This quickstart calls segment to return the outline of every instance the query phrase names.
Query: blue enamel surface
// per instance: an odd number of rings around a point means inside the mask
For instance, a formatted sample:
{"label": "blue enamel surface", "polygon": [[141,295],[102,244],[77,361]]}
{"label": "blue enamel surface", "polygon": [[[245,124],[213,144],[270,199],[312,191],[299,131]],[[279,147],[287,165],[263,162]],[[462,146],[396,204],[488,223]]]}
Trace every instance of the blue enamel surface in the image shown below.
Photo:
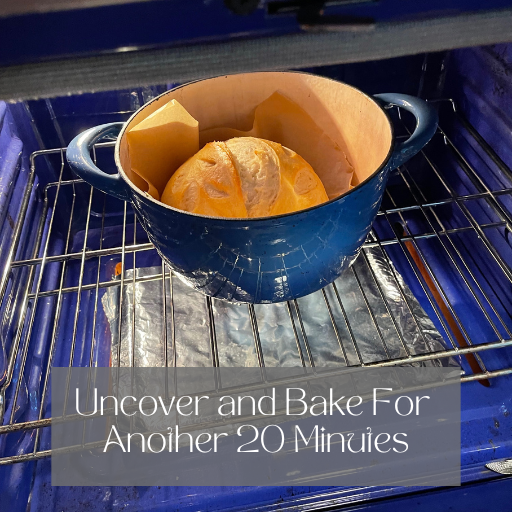
{"label": "blue enamel surface", "polygon": [[[13,232],[13,221],[18,214],[30,167],[30,153],[38,149],[29,121],[26,117],[22,105],[10,105],[0,102],[0,267],[3,268]],[[0,469],[0,510],[3,510],[5,501],[13,511],[18,507],[17,500],[11,501],[13,495],[26,503],[30,490],[30,479],[26,477],[27,465],[13,470]],[[33,229],[42,214],[42,205],[39,194],[40,181],[46,179],[45,172],[36,177],[27,212],[27,222],[22,231],[16,257],[16,259],[32,258],[34,248]],[[0,325],[0,383],[4,383],[7,360],[15,330],[14,324],[3,321]],[[22,271],[12,276],[7,285],[6,294],[14,296],[11,311],[13,320],[19,318],[21,307],[21,294],[16,293],[19,287],[27,278],[27,271]],[[5,453],[5,450],[22,450],[28,447],[19,436],[0,436],[0,453]],[[11,389],[6,396],[7,405],[6,410],[7,414],[11,413],[13,393]],[[24,403],[23,410],[28,404],[28,396],[25,385],[23,384],[20,395]],[[0,309],[0,318],[5,319],[6,305],[5,300]],[[17,421],[25,411],[17,410],[14,415]],[[41,316],[38,322],[48,323],[47,317]],[[35,365],[31,375],[42,369]],[[24,384],[30,379],[24,378]],[[15,368],[19,367],[18,360]],[[29,383],[34,384],[32,379]]]}
{"label": "blue enamel surface", "polygon": [[70,165],[76,173],[91,185],[121,200],[130,200],[130,195],[128,189],[120,174],[109,175],[99,170],[93,162],[90,153],[93,145],[100,140],[114,136],[116,138],[124,123],[110,123],[92,128],[84,132],[75,138],[69,146],[66,152],[66,156]]}
{"label": "blue enamel surface", "polygon": [[413,134],[405,141],[395,142],[393,153],[388,163],[388,169],[394,169],[402,165],[415,155],[427,144],[434,134],[436,130],[438,122],[438,118],[436,110],[419,98],[402,94],[386,93],[374,95],[375,97],[385,103],[385,108],[389,108],[393,106],[399,107],[413,114],[416,120],[416,125]]}
{"label": "blue enamel surface", "polygon": [[294,299],[310,294],[333,282],[356,258],[377,214],[390,171],[416,154],[431,138],[437,126],[437,116],[432,107],[420,99],[398,94],[385,94],[378,97],[388,105],[400,105],[416,117],[416,126],[412,138],[397,144],[389,160],[378,173],[342,197],[310,210],[273,218],[229,220],[192,215],[166,207],[151,200],[134,188],[127,185],[120,174],[110,175],[99,170],[92,161],[89,152],[95,142],[120,130],[121,122],[94,127],[77,136],[68,147],[67,158],[71,168],[86,181],[97,188],[118,198],[131,200],[150,239],[172,270],[183,277],[191,286],[210,296],[235,302],[271,303]]}
{"label": "blue enamel surface", "polygon": [[387,178],[387,171],[383,171],[365,185],[342,199],[309,211],[278,218],[247,221],[243,220],[231,221],[196,217],[178,212],[164,209],[138,194],[133,195],[134,205],[151,240],[176,272],[187,278],[188,282],[206,294],[227,300],[258,303],[265,302],[279,302],[311,293],[331,282],[353,261],[366,237],[378,209]]}

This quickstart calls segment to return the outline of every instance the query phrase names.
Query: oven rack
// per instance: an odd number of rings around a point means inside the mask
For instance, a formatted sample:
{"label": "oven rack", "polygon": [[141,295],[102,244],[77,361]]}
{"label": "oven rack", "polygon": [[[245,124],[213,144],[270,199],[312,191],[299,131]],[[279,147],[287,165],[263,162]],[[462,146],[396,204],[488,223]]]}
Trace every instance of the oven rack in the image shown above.
{"label": "oven rack", "polygon": [[[420,354],[410,353],[385,296],[380,294],[406,356],[369,362],[362,359],[348,317],[343,315],[350,338],[343,340],[335,324],[333,308],[344,310],[335,286],[334,295],[323,290],[323,297],[342,353],[350,343],[359,359],[355,367],[378,367],[408,364],[474,354],[481,371],[474,373],[464,366],[463,383],[512,374],[512,366],[505,357],[500,363],[500,349],[512,346],[512,321],[509,309],[481,276],[486,274],[476,265],[465,241],[471,240],[492,264],[492,277],[510,290],[512,279],[509,236],[512,230],[512,211],[506,202],[512,198],[512,172],[470,123],[459,113],[451,100],[439,100],[449,113],[448,121],[459,123],[471,144],[456,142],[441,123],[430,145],[408,164],[401,167],[390,182],[375,225],[364,246],[381,249],[403,297],[404,292],[392,264],[400,253],[403,267],[413,280],[446,343],[447,350]],[[31,155],[31,167],[0,281],[0,299],[5,306],[2,321],[12,332],[7,358],[6,372],[0,390],[0,415],[3,419],[0,436],[23,432],[31,438],[22,453],[0,455],[0,465],[49,457],[51,451],[40,441],[53,420],[48,413],[50,367],[55,364],[57,340],[63,329],[70,329],[69,366],[78,365],[75,351],[82,350],[79,318],[85,294],[89,292],[94,304],[88,354],[81,359],[88,366],[102,365],[95,354],[100,340],[95,330],[101,305],[99,296],[109,287],[120,287],[121,295],[127,279],[122,271],[118,279],[106,278],[103,269],[106,261],[121,263],[123,269],[135,269],[143,254],[156,253],[152,243],[140,239],[144,234],[130,205],[119,202],[120,210],[116,213],[109,212],[110,200],[103,193],[72,177],[67,166],[64,148],[38,151]],[[50,158],[57,159],[60,166],[58,180],[47,184],[42,191],[42,215],[32,234],[34,242],[31,258],[16,259],[38,166],[47,165]],[[41,364],[39,371],[40,384],[35,417],[18,419],[19,404],[25,399],[24,382],[29,371],[27,361],[38,340],[37,312],[43,307],[50,319],[47,343],[37,347]],[[302,367],[315,367],[315,361],[303,326],[298,301],[290,301],[285,305],[294,335],[296,348]],[[176,322],[172,300],[163,304],[165,363],[169,366],[179,366],[175,336],[180,327]],[[412,245],[464,337],[464,346],[454,335],[412,257],[408,244]],[[214,367],[222,366],[215,330],[214,298],[204,298],[208,315],[209,363]],[[251,321],[254,348],[260,368],[266,365],[254,307],[248,304],[247,313]],[[131,283],[147,280],[160,281],[164,290],[173,284],[173,275],[160,259],[161,272],[145,277],[131,276]],[[431,243],[450,263],[452,274],[446,274],[431,262]],[[494,168],[501,180],[487,180],[468,155],[476,147],[482,168]],[[452,277],[457,281],[456,287],[471,299],[465,305],[455,304],[450,290]],[[51,243],[58,222],[68,226],[63,230],[61,246]],[[485,319],[480,331],[489,335],[475,335],[468,318]],[[121,243],[108,243],[107,230],[121,232]],[[369,315],[385,348],[385,343],[371,307],[366,300]],[[112,151],[113,142],[95,145],[94,158],[99,151]],[[399,237],[394,229],[397,223],[407,227],[408,234]],[[490,369],[484,361],[485,353],[497,354]],[[94,228],[101,231],[94,245],[87,237]],[[421,175],[423,183],[436,182],[435,190],[425,190],[419,180]],[[85,276],[85,267],[92,265],[96,268],[92,278]],[[74,239],[80,221],[82,225],[79,247]],[[364,285],[356,276],[361,293],[365,297]],[[62,314],[70,301],[72,305],[69,315]],[[438,146],[449,159],[439,157]],[[49,280],[50,268],[57,277]],[[85,210],[78,204],[85,199]],[[454,216],[462,221],[454,223]]]}

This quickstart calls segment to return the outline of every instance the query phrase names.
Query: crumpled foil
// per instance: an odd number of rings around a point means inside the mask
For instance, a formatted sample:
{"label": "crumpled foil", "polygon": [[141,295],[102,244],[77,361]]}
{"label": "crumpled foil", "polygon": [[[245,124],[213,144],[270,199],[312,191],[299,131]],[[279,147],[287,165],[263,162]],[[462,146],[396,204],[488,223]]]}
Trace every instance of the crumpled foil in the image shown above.
{"label": "crumpled foil", "polygon": [[[212,339],[216,339],[219,367],[259,367],[261,357],[266,367],[302,365],[304,359],[306,366],[325,367],[358,365],[445,350],[443,338],[401,277],[379,248],[365,248],[351,267],[332,285],[311,295],[286,303],[254,305],[252,319],[250,306],[211,299],[211,309],[205,296],[188,286],[175,276],[167,272],[165,282],[165,301],[163,293],[162,267],[137,268],[134,281],[132,269],[125,272],[121,306],[121,287],[109,287],[101,300],[110,325],[112,366],[160,367],[171,366],[212,366]],[[447,358],[411,363],[415,366],[458,366],[454,358]],[[119,313],[121,309],[121,326],[119,330]]]}
{"label": "crumpled foil", "polygon": [[[137,268],[133,280],[133,270],[126,270],[123,287],[120,330],[119,321],[121,286],[108,288],[101,301],[110,325],[112,366],[120,367],[212,366],[212,338],[216,341],[219,367],[258,367],[262,357],[265,367],[313,365],[317,367],[338,367],[358,365],[445,350],[443,338],[401,277],[379,248],[365,248],[351,267],[332,285],[311,295],[286,303],[252,306],[237,304],[207,298],[173,275],[165,274],[165,301],[163,293],[162,267]],[[179,421],[175,416],[164,421],[148,418],[141,420],[144,424],[130,425],[126,418],[117,418],[118,426],[123,432],[135,428],[150,431],[165,431],[170,420]],[[410,363],[409,366],[452,366],[456,376],[461,372],[455,357]],[[227,424],[206,429],[202,424],[205,432],[235,432],[235,426]],[[198,418],[179,418],[180,425],[193,427]],[[212,422],[219,419],[212,410]],[[156,390],[147,389],[145,393],[154,394]],[[273,417],[271,422],[282,421]]]}

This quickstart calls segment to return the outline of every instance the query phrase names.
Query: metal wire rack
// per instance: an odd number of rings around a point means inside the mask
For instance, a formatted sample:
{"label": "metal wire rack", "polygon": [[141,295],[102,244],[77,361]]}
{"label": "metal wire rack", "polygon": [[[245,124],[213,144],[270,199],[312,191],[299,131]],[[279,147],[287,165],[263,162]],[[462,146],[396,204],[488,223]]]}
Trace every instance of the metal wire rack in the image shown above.
{"label": "metal wire rack", "polygon": [[[2,323],[12,333],[0,393],[0,439],[8,434],[25,433],[31,440],[20,453],[0,455],[0,465],[44,458],[52,452],[41,445],[42,431],[52,425],[49,410],[49,378],[51,365],[90,366],[102,365],[98,352],[104,339],[98,332],[101,294],[108,288],[118,287],[123,294],[125,282],[159,281],[163,289],[162,340],[166,366],[180,366],[175,340],[181,326],[175,316],[172,291],[174,277],[164,262],[159,260],[160,272],[138,277],[135,271],[144,254],[156,254],[154,247],[145,238],[130,205],[119,203],[120,211],[110,208],[110,198],[79,180],[69,177],[64,148],[34,152],[31,157],[31,168],[0,282],[0,297],[4,307]],[[465,371],[462,382],[493,378],[512,373],[512,365],[504,364],[487,368],[482,355],[512,346],[512,324],[510,312],[499,293],[493,291],[493,283],[499,282],[510,291],[512,283],[509,237],[512,230],[512,214],[509,206],[512,193],[512,172],[479,134],[448,100],[442,100],[482,156],[482,166],[495,166],[502,181],[487,180],[467,156],[468,148],[455,143],[440,126],[431,144],[411,164],[400,168],[389,187],[375,225],[364,247],[381,249],[402,296],[406,294],[391,262],[399,256],[413,277],[447,345],[446,351],[412,354],[398,327],[398,320],[381,292],[381,299],[403,349],[398,358],[390,355],[371,306],[365,299],[369,317],[375,326],[387,357],[371,361],[364,360],[335,284],[323,290],[323,299],[346,365],[372,367],[401,365],[474,354],[480,372]],[[58,159],[60,170],[58,180],[45,186],[42,192],[42,215],[32,234],[34,241],[32,258],[16,259],[38,167],[49,158]],[[299,365],[313,368],[318,364],[304,328],[301,309],[297,300],[284,304],[292,330]],[[19,419],[20,404],[26,398],[27,360],[36,353],[40,364],[37,375],[35,416]],[[207,317],[209,364],[214,367],[222,366],[215,326],[215,299],[204,298]],[[411,252],[411,246],[437,289],[463,337],[457,336],[428,286]],[[250,320],[255,354],[260,367],[265,367],[266,361],[254,306],[248,304],[246,313]],[[476,245],[483,258],[490,261],[492,282],[485,279],[485,270],[479,268],[466,244],[467,240]],[[440,145],[460,172],[448,173],[439,163],[433,143]],[[430,263],[429,252],[433,250],[440,252],[449,263],[450,273]],[[63,332],[68,334],[66,351],[56,362],[58,341]],[[340,312],[349,337],[340,335],[333,310]],[[456,304],[450,290],[452,286],[469,298],[465,304]],[[133,269],[131,277],[121,270],[118,279],[112,279],[113,269],[120,264],[122,269]],[[468,323],[468,318],[479,318],[481,337]],[[110,151],[114,143],[100,143],[94,151]],[[409,231],[401,237],[394,228],[398,222]],[[355,274],[361,294],[365,298],[365,285]],[[433,190],[424,190],[425,182],[436,182]],[[42,344],[39,334],[47,330]],[[170,302],[165,298],[170,287]],[[117,365],[121,362],[118,346]],[[132,348],[131,367],[135,364]]]}

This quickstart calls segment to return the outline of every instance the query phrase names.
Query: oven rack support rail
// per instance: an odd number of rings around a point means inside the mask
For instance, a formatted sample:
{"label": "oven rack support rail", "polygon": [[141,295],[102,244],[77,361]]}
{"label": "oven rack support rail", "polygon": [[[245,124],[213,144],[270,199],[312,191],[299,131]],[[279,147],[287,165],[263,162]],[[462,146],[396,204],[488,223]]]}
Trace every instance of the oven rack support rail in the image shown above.
{"label": "oven rack support rail", "polygon": [[[66,163],[65,148],[37,151],[30,156],[31,167],[0,280],[0,305],[5,301],[18,302],[19,310],[7,359],[6,372],[0,388],[0,436],[22,431],[35,433],[31,449],[25,453],[0,457],[0,465],[40,459],[51,456],[51,450],[41,448],[41,431],[51,425],[52,417],[46,417],[50,374],[64,299],[74,295],[76,300],[72,325],[72,339],[69,366],[73,366],[81,297],[86,290],[94,293],[94,324],[100,303],[98,299],[101,292],[110,287],[120,287],[121,295],[127,279],[122,271],[118,280],[104,280],[100,279],[102,258],[118,257],[123,269],[129,255],[135,271],[136,255],[155,250],[151,243],[137,243],[137,218],[126,203],[122,206],[122,243],[112,247],[103,247],[106,195],[76,179],[65,179]],[[377,222],[387,222],[391,228],[397,221],[406,226],[409,214],[419,215],[429,228],[418,233],[380,237],[374,228],[364,247],[378,247],[382,252],[401,292],[405,296],[387,252],[389,248],[398,248],[414,273],[440,325],[444,327],[446,350],[412,355],[400,333],[385,296],[381,292],[381,297],[394,325],[405,353],[404,357],[367,362],[361,358],[356,339],[352,333],[350,319],[344,315],[352,346],[359,359],[355,367],[379,367],[404,365],[474,354],[482,371],[461,375],[462,382],[469,382],[512,374],[512,366],[488,370],[480,355],[487,351],[497,351],[512,346],[512,328],[493,298],[482,286],[453,235],[471,233],[477,236],[484,252],[497,264],[503,281],[512,284],[512,268],[488,236],[489,230],[500,229],[509,236],[512,231],[512,212],[508,212],[501,199],[512,195],[512,172],[469,122],[458,112],[451,100],[438,100],[451,104],[451,112],[478,148],[500,171],[509,186],[489,187],[466,158],[463,151],[450,138],[441,125],[435,136],[442,142],[474,186],[475,192],[458,194],[433,157],[424,150],[418,158],[424,170],[439,182],[445,194],[437,199],[427,199],[407,165],[398,170],[397,177],[415,201],[403,207],[389,186],[386,192],[386,206],[379,211]],[[32,338],[38,302],[47,297],[55,297],[55,305],[49,345],[45,347],[45,362],[41,377],[41,390],[37,418],[29,421],[17,421],[15,416],[16,406],[6,407],[7,390],[15,391],[12,399],[15,406],[22,397],[22,378],[27,370],[27,358]],[[496,336],[492,341],[471,338],[456,312],[435,269],[430,266],[420,242],[437,240],[481,313]],[[36,167],[50,157],[60,159],[59,179],[43,188],[43,210],[39,223],[34,232],[35,242],[32,258],[16,259],[36,174]],[[446,320],[429,292],[406,247],[407,242],[411,242],[465,337],[466,346],[462,346],[446,326]],[[315,362],[303,325],[298,301],[288,301],[286,308],[293,330],[297,350],[303,367],[315,367]],[[82,251],[71,251],[71,238],[75,209],[76,190],[78,186],[89,187],[87,215],[85,219],[85,234]],[[178,366],[175,333],[180,327],[176,324],[172,299],[163,305],[164,326],[171,325],[170,334],[164,329],[165,362],[169,366]],[[63,250],[57,254],[49,254],[50,235],[57,215],[68,215],[69,221]],[[214,367],[221,366],[215,330],[214,298],[204,297],[208,314],[210,363]],[[99,246],[87,247],[87,236],[91,219],[95,214],[92,209],[93,198],[102,198],[101,234]],[[251,323],[255,353],[260,367],[265,368],[265,359],[253,305],[246,305]],[[160,273],[139,278],[134,271],[129,282],[160,281],[163,290],[172,285],[173,275],[162,260]],[[449,228],[438,209],[447,206],[455,208],[467,220],[467,225]],[[497,217],[491,222],[478,222],[473,211],[467,205],[471,202],[483,204]],[[51,264],[60,264],[58,286],[44,289],[44,269]],[[84,283],[84,266],[90,260],[97,261],[96,282]],[[345,354],[346,342],[338,333],[327,293],[323,290],[325,304],[331,318],[341,351]],[[67,266],[79,261],[80,269],[74,284],[65,286]],[[16,296],[7,292],[9,284],[25,270],[24,286],[18,289]],[[71,203],[67,212],[59,211],[58,198],[66,190],[70,190]],[[93,353],[96,340],[93,334],[87,366],[96,366]],[[7,323],[14,318],[14,306],[6,308],[2,323]],[[377,328],[381,343],[386,346],[370,306],[366,301],[369,315]],[[132,242],[127,241],[126,232],[133,217],[134,234]],[[95,159],[97,151],[114,147],[112,142],[97,144],[94,151]],[[335,285],[331,285],[340,307],[344,311]],[[364,286],[356,276],[361,292],[365,297]]]}

